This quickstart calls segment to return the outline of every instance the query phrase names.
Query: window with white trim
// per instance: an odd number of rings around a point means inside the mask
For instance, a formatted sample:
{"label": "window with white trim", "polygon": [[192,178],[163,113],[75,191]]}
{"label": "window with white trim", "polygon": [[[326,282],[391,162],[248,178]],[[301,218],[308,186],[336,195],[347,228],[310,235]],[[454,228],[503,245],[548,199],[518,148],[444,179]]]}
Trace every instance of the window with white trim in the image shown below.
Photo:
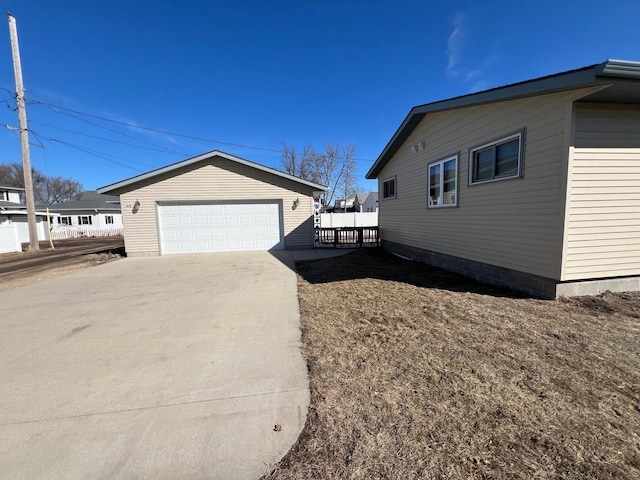
{"label": "window with white trim", "polygon": [[453,207],[457,205],[457,188],[458,156],[455,155],[436,162],[430,163],[428,167],[428,208]]}
{"label": "window with white trim", "polygon": [[92,217],[90,216],[78,216],[78,224],[81,225],[92,225]]}
{"label": "window with white trim", "polygon": [[72,225],[72,217],[70,216],[62,216],[58,217],[58,223],[61,224],[68,225]]}
{"label": "window with white trim", "polygon": [[114,224],[114,219],[113,215],[106,215],[105,218],[105,223],[108,224]]}
{"label": "window with white trim", "polygon": [[396,197],[396,178],[395,176],[383,181],[383,199],[390,199]]}
{"label": "window with white trim", "polygon": [[523,148],[524,130],[490,143],[471,149],[469,156],[470,161],[469,176],[469,184],[475,184],[521,177],[522,173]]}

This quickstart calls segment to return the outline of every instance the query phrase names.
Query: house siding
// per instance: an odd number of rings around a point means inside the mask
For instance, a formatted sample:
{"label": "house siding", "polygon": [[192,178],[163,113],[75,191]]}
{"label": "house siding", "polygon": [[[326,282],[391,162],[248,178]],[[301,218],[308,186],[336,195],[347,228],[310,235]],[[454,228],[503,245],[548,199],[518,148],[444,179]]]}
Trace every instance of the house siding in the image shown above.
{"label": "house siding", "polygon": [[[282,202],[285,248],[309,248],[313,246],[313,227],[312,216],[313,202],[312,191],[297,183],[241,164],[218,157],[196,165],[177,170],[149,180],[135,189],[121,194],[121,200],[125,237],[125,247],[128,255],[136,256],[150,256],[159,255],[159,237],[157,219],[157,202],[190,202],[246,200],[271,200],[275,202]],[[137,213],[133,213],[132,208],[137,200],[140,204]],[[292,206],[296,199],[301,200],[295,211]]]}
{"label": "house siding", "polygon": [[[569,146],[567,133],[572,117],[571,103],[586,92],[578,90],[428,114],[378,175],[380,190],[383,180],[396,175],[396,199],[381,200],[379,213],[382,240],[552,279],[559,280],[561,275],[567,155]],[[469,186],[469,149],[505,136],[526,128],[523,170],[524,177]],[[455,208],[427,209],[427,178],[428,164],[458,153],[458,202]],[[414,152],[411,147],[425,141],[424,149]]]}
{"label": "house siding", "polygon": [[[566,239],[562,280],[571,280],[640,275],[640,137],[636,135],[636,148],[572,148],[572,166],[569,178],[569,190],[566,223]],[[619,130],[613,129],[608,141],[601,135],[597,143],[610,145],[619,142],[627,146],[632,139],[618,135]]]}
{"label": "house siding", "polygon": [[583,103],[576,103],[575,135],[575,147],[580,148],[604,148],[608,147],[623,148],[635,148],[640,147],[640,105],[626,105]]}

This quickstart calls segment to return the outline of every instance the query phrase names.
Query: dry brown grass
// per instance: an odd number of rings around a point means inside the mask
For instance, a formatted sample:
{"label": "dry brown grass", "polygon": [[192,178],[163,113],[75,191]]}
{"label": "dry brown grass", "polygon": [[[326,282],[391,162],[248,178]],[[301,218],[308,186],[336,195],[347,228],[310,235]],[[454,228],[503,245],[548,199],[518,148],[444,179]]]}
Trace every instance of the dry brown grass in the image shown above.
{"label": "dry brown grass", "polygon": [[449,273],[368,249],[341,258],[298,264],[304,351],[309,366],[312,398],[306,426],[293,450],[264,478],[273,479],[419,479],[606,479],[639,479],[640,475],[640,293],[631,293],[548,301],[522,297],[510,291],[489,288]]}

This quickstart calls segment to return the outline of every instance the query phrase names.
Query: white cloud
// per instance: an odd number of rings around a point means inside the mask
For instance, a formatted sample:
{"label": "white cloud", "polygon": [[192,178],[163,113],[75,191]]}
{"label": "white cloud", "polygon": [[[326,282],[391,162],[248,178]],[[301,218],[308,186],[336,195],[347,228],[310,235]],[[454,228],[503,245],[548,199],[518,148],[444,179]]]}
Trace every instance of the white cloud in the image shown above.
{"label": "white cloud", "polygon": [[477,44],[473,44],[473,32],[466,23],[467,13],[459,12],[451,19],[452,31],[447,40],[447,66],[444,72],[447,76],[458,80],[467,87],[469,94],[490,88],[492,82],[486,76],[499,61],[500,55],[495,44],[493,48],[482,51]]}
{"label": "white cloud", "polygon": [[453,26],[453,32],[449,35],[447,43],[447,49],[448,61],[446,69],[446,74],[452,76],[458,76],[459,72],[457,68],[463,48],[464,38],[465,36],[463,28],[465,17],[464,13],[457,13],[452,20]]}

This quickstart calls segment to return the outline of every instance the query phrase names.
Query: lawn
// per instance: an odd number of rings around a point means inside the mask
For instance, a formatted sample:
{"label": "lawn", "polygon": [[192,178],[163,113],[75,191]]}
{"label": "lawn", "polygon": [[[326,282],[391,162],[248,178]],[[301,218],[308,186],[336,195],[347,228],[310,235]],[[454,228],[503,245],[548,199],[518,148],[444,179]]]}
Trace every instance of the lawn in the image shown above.
{"label": "lawn", "polygon": [[558,479],[640,479],[640,293],[605,294],[595,297],[566,298],[555,301],[532,299],[510,291],[488,287],[447,272],[399,258],[376,249],[363,249],[343,257],[297,264],[304,354],[308,363],[311,385],[311,405],[304,430],[290,452],[264,479]]}

